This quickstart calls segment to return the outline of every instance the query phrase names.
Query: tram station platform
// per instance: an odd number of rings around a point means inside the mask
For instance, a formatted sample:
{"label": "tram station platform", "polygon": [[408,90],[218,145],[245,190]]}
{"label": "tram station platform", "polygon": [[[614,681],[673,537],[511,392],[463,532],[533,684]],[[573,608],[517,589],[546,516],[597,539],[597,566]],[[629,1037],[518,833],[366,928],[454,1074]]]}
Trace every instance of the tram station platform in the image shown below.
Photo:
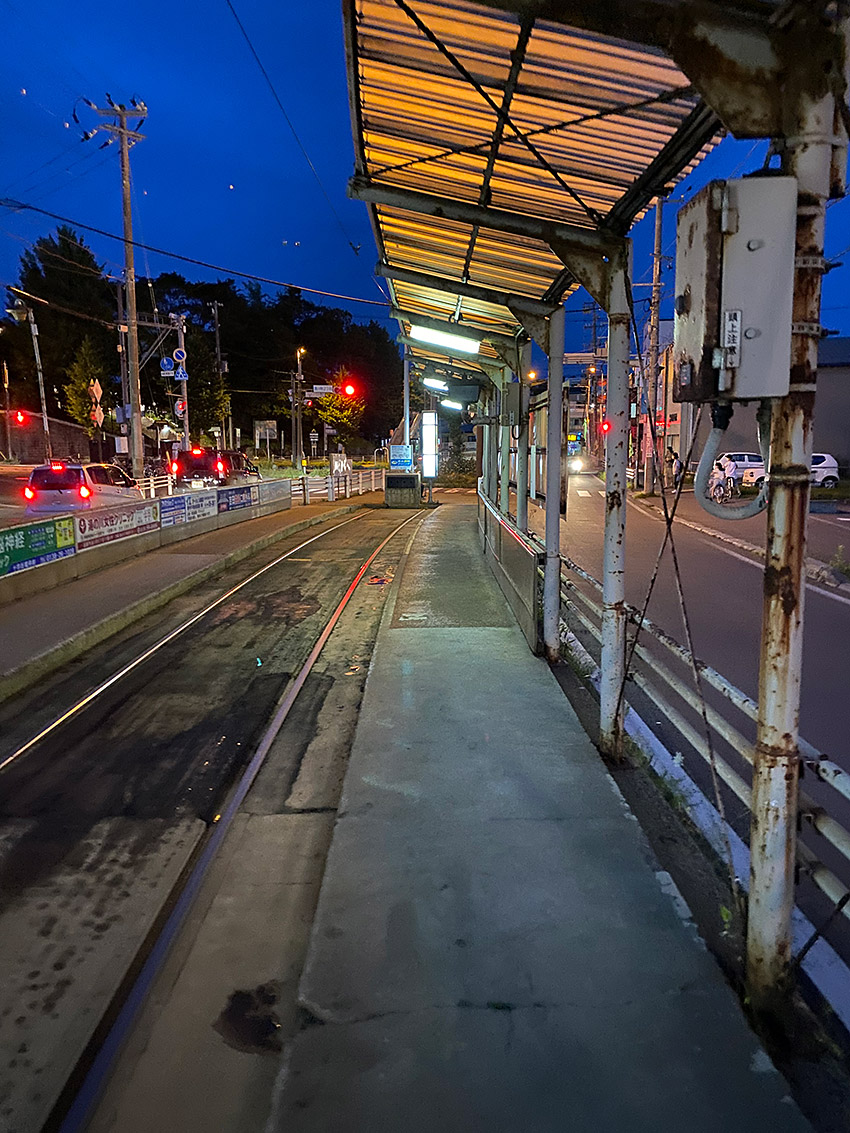
{"label": "tram station platform", "polygon": [[[447,498],[426,517],[394,578],[378,632],[338,811],[326,817],[332,838],[299,985],[302,1026],[277,1055],[224,1048],[202,1006],[205,1044],[218,1043],[220,1056],[196,1046],[197,1002],[211,978],[209,952],[191,948],[174,983],[171,1041],[143,1044],[91,1121],[90,1133],[216,1129],[218,1133],[249,1129],[269,1133],[621,1133],[714,1133],[719,1129],[797,1133],[810,1128],[754,1034],[671,883],[544,660],[533,657],[479,549],[474,501]],[[217,947],[235,964],[270,970],[283,962],[271,915],[260,938],[253,921],[232,915],[239,899],[257,893],[272,907],[286,899],[271,889],[297,883],[303,846],[292,846],[293,864],[276,870],[247,837],[228,850],[228,874],[239,882],[203,898],[204,917],[227,930]],[[183,1089],[186,1109],[171,1125],[162,1104]],[[218,1117],[190,1096],[190,1082],[205,1088]]]}
{"label": "tram station platform", "polygon": [[292,1043],[267,1128],[282,1133],[382,1130],[511,1133],[710,1131],[722,1129],[808,1129],[700,940],[667,876],[656,867],[647,842],[545,662],[532,655],[480,554],[473,508],[443,506],[418,536],[382,623],[361,712],[300,988],[301,1005],[319,1025],[305,1027]]}

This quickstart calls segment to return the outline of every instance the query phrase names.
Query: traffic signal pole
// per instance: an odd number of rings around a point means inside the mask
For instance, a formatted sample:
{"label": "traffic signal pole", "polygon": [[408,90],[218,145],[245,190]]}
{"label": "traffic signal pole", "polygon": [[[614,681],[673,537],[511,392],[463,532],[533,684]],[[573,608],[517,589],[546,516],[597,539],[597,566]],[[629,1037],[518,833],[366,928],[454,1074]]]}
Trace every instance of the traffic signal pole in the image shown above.
{"label": "traffic signal pole", "polygon": [[[187,451],[191,448],[190,436],[188,390],[187,381],[183,380],[181,383],[181,396],[184,403],[183,421],[184,437],[184,446]],[[179,349],[185,351],[185,316],[178,316],[176,325],[177,329],[178,345]]]}
{"label": "traffic signal pole", "polygon": [[5,412],[6,451],[11,461],[13,456],[12,451],[10,414],[9,397],[9,377],[8,368],[5,360],[3,363],[3,378],[4,390]]}

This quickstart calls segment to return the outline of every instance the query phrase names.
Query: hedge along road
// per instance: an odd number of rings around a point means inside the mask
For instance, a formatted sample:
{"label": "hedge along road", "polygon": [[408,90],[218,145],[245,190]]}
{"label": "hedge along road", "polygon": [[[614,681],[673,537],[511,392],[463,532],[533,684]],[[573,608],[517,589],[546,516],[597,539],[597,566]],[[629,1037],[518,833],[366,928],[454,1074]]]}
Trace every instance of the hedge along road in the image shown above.
{"label": "hedge along road", "polygon": [[[271,714],[364,561],[408,514],[375,510],[329,527],[307,540],[297,535],[187,595],[136,625],[121,641],[112,641],[0,707],[1,761],[20,751],[0,775],[0,1125],[9,1130],[31,1130],[42,1126],[193,853],[222,809],[230,787],[250,758]],[[330,697],[336,727],[329,738],[328,775],[340,783],[389,577],[408,537],[402,531],[384,549],[355,593],[332,636],[334,663],[307,681],[287,729],[275,781],[275,792],[283,806]],[[159,650],[151,648],[287,549],[290,555],[217,604]],[[147,651],[150,655],[118,681],[110,679]],[[101,685],[104,692],[71,711]]]}

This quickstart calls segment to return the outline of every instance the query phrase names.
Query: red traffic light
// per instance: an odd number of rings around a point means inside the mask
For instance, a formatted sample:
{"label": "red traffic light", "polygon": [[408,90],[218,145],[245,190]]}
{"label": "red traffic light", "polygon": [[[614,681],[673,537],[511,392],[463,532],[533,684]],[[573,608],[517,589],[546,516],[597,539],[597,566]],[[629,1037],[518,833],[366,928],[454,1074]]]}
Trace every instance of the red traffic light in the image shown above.
{"label": "red traffic light", "polygon": [[355,387],[352,383],[349,382],[344,385],[343,390],[344,394],[349,397],[354,396],[355,392],[356,392]]}
{"label": "red traffic light", "polygon": [[28,416],[25,411],[18,409],[14,414],[14,420],[17,425],[24,426],[28,423]]}
{"label": "red traffic light", "polygon": [[600,426],[600,430],[605,436],[611,431],[612,427],[611,421],[606,419],[601,422]]}

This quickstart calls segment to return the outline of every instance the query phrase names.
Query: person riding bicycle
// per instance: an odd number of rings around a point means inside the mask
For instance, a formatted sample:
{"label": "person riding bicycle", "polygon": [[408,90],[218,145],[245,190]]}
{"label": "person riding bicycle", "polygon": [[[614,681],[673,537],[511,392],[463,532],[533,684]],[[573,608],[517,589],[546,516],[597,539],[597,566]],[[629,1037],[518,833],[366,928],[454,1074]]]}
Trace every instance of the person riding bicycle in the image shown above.
{"label": "person riding bicycle", "polygon": [[713,500],[718,503],[723,502],[731,498],[731,489],[726,470],[720,461],[715,461],[707,486],[707,495]]}

